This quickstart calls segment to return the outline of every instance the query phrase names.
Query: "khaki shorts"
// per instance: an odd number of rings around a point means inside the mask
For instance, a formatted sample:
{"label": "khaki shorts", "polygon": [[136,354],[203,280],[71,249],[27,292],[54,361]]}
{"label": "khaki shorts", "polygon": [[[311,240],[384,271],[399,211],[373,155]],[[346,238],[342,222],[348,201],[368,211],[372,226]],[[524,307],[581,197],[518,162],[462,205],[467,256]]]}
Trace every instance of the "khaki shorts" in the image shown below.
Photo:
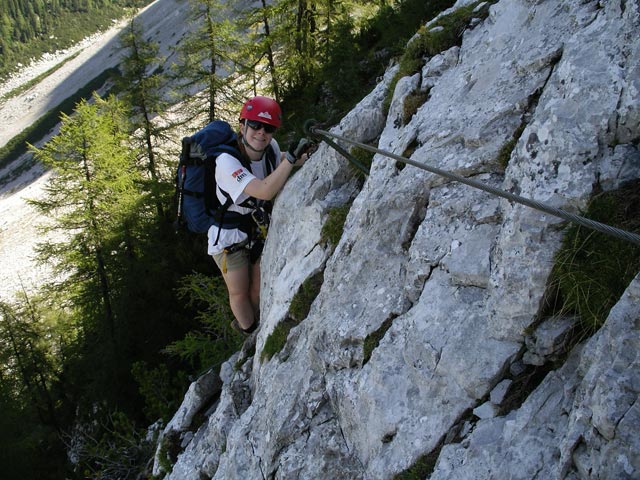
{"label": "khaki shorts", "polygon": [[[249,254],[249,250],[245,248],[241,248],[240,250],[228,254],[224,252],[212,256],[219,269],[224,273],[230,270],[236,270],[247,267],[250,263]],[[226,262],[226,270],[225,267],[225,260]]]}

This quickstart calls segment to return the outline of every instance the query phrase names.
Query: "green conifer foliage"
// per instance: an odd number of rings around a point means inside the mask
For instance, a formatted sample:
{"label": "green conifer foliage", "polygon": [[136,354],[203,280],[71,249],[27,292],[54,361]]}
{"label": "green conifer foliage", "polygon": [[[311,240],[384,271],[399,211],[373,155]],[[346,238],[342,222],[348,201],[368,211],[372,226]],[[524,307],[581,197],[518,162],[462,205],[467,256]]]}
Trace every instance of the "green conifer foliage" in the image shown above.
{"label": "green conifer foliage", "polygon": [[51,220],[43,229],[43,238],[58,238],[62,240],[46,240],[38,245],[40,260],[54,264],[56,289],[64,291],[76,307],[83,312],[83,318],[99,331],[99,336],[113,342],[115,338],[116,319],[112,306],[114,291],[123,258],[131,253],[124,225],[128,225],[131,209],[137,205],[140,195],[138,191],[139,176],[132,166],[135,160],[135,151],[127,146],[128,131],[125,111],[121,103],[113,99],[102,100],[96,96],[93,103],[83,101],[79,103],[75,115],[62,117],[61,132],[41,148],[32,148],[34,156],[54,171],[46,186],[44,199],[31,202],[41,214]]}
{"label": "green conifer foliage", "polygon": [[29,63],[32,59],[37,58],[44,52],[54,52],[68,47],[99,30],[110,27],[113,19],[123,17],[127,11],[151,3],[151,0],[20,0],[0,0],[0,77],[9,73],[16,67]]}
{"label": "green conifer foliage", "polygon": [[133,137],[138,143],[138,147],[144,158],[143,165],[149,180],[150,189],[155,200],[160,216],[162,212],[161,204],[156,187],[160,179],[162,170],[158,160],[157,144],[165,127],[161,127],[153,118],[164,115],[168,103],[164,100],[161,89],[165,86],[165,77],[159,66],[163,64],[164,60],[159,54],[159,47],[157,43],[145,40],[142,26],[132,17],[127,28],[121,37],[120,46],[125,52],[121,65],[122,75],[119,79],[118,84],[124,101],[130,106]]}
{"label": "green conifer foliage", "polygon": [[239,56],[239,33],[233,20],[222,16],[223,6],[220,0],[192,0],[190,13],[197,27],[187,34],[178,46],[179,59],[172,67],[171,75],[173,84],[178,89],[179,97],[184,103],[188,119],[205,117],[209,122],[220,118],[235,122],[237,114],[237,105],[242,99],[233,86],[237,76],[236,65],[243,63]]}

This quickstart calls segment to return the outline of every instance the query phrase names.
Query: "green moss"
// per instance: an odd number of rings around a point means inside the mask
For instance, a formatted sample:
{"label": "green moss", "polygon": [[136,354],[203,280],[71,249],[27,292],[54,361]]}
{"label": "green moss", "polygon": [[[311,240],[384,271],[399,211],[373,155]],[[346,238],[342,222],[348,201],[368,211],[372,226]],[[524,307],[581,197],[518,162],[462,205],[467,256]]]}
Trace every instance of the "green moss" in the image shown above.
{"label": "green moss", "polygon": [[[353,158],[367,171],[367,175],[370,170],[375,153],[360,147],[356,146],[351,149],[350,153]],[[352,163],[348,164],[353,167],[354,174],[362,177],[366,174],[359,169],[354,167]]]}
{"label": "green moss", "polygon": [[[551,278],[552,289],[556,289],[559,297],[560,312],[578,314],[584,332],[592,333],[603,324],[611,308],[618,300],[630,282],[640,270],[640,247],[630,242],[576,225],[571,225],[556,256]],[[640,179],[628,183],[618,190],[597,194],[591,201],[585,214],[588,218],[636,233],[640,233]]]}
{"label": "green moss", "polygon": [[489,7],[496,0],[487,2],[479,11],[473,12],[480,4],[486,2],[478,1],[458,9],[440,18],[435,22],[427,27],[423,26],[418,31],[418,35],[407,46],[399,62],[399,70],[392,81],[384,103],[385,111],[388,111],[396,85],[400,78],[419,72],[425,62],[425,58],[432,57],[454,46],[461,44],[463,32],[473,18],[485,19],[488,15]]}
{"label": "green moss", "polygon": [[167,475],[172,472],[173,466],[177,460],[178,455],[181,451],[179,434],[174,431],[169,431],[162,439],[157,457],[159,464],[161,470]]}
{"label": "green moss", "polygon": [[462,35],[472,18],[478,18],[482,20],[488,16],[489,7],[493,2],[487,2],[485,6],[478,11],[474,11],[483,1],[478,1],[458,9],[447,15],[442,16],[433,24],[427,27],[423,27],[419,30],[417,38],[409,44],[400,61],[400,70],[403,75],[409,75],[419,71],[424,62],[424,58],[434,56],[454,46],[461,44]]}
{"label": "green moss", "polygon": [[516,130],[513,134],[511,139],[509,140],[503,145],[498,153],[496,161],[502,169],[506,169],[508,165],[509,160],[515,146],[526,126],[526,122],[522,122],[520,126]]}
{"label": "green moss", "polygon": [[430,96],[430,89],[424,91],[419,90],[411,93],[405,98],[403,112],[403,117],[402,121],[404,125],[408,124],[417,111],[423,104],[427,102]]}
{"label": "green moss", "polygon": [[320,290],[324,280],[323,272],[321,271],[305,280],[298,290],[292,301],[287,318],[278,324],[274,330],[266,339],[261,355],[261,361],[270,360],[276,354],[282,350],[286,344],[290,330],[296,326],[307,317],[312,304]]}
{"label": "green moss", "polygon": [[234,365],[234,371],[240,371],[247,362],[255,356],[256,349],[255,342],[249,342],[248,344],[244,343],[242,347],[241,353],[238,359]]}
{"label": "green moss", "polygon": [[351,202],[347,204],[329,209],[327,219],[324,224],[321,231],[321,243],[337,246],[342,235],[345,221],[351,206]]}
{"label": "green moss", "polygon": [[[416,150],[423,145],[415,138],[407,147],[402,153],[402,157],[406,158],[410,158],[414,154]],[[408,165],[405,163],[400,161],[396,161],[395,165],[399,172],[404,169]]]}
{"label": "green moss", "polygon": [[496,161],[500,166],[501,168],[506,169],[512,152],[517,142],[517,139],[513,137],[503,145],[498,153]]}
{"label": "green moss", "polygon": [[428,478],[434,470],[439,453],[439,449],[435,452],[426,454],[422,456],[408,469],[395,476],[393,480],[422,480]]}
{"label": "green moss", "polygon": [[299,323],[293,319],[288,317],[277,325],[265,341],[263,349],[261,353],[261,361],[268,361],[276,354],[280,352],[285,347],[290,330]]}
{"label": "green moss", "polygon": [[324,280],[323,272],[321,271],[305,280],[292,300],[292,301],[289,311],[290,315],[299,322],[306,318],[313,302],[319,293]]}
{"label": "green moss", "polygon": [[395,317],[396,316],[392,316],[384,321],[382,325],[378,329],[367,336],[364,341],[363,348],[363,366],[369,361],[374,350],[378,347],[379,343],[382,339],[391,326]]}

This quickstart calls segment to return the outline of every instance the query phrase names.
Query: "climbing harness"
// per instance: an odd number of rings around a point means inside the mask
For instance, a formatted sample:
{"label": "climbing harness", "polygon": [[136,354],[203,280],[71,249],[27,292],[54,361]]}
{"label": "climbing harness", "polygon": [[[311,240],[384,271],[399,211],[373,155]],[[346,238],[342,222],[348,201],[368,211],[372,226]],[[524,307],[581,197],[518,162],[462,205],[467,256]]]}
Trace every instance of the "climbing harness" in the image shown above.
{"label": "climbing harness", "polygon": [[403,163],[408,164],[429,172],[467,185],[506,199],[552,215],[585,227],[640,245],[640,235],[570,213],[543,203],[492,187],[481,182],[471,179],[397,155],[392,153],[318,128],[314,120],[310,120],[305,123],[304,128],[306,133],[322,140],[335,149],[361,171],[368,174],[365,168],[342,147],[331,140],[333,138],[372,152],[377,153]]}
{"label": "climbing harness", "polygon": [[252,211],[251,216],[257,228],[257,237],[263,240],[267,237],[268,228],[270,221],[270,216],[263,206],[258,206]]}
{"label": "climbing harness", "polygon": [[242,217],[250,217],[249,222],[253,221],[249,228],[241,228],[247,235],[246,239],[240,242],[227,247],[223,251],[221,266],[222,273],[227,274],[227,256],[243,249],[248,249],[251,263],[255,263],[260,256],[266,239],[270,222],[269,206],[270,202],[263,202],[262,200],[260,205],[256,205],[251,213]]}

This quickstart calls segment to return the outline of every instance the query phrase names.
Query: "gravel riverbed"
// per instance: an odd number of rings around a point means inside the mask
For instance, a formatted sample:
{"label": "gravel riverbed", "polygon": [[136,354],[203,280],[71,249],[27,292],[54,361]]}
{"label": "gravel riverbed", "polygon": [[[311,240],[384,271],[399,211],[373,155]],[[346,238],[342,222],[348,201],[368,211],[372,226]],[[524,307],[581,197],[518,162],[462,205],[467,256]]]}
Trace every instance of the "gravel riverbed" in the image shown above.
{"label": "gravel riverbed", "polygon": [[[126,23],[119,20],[109,30],[91,36],[71,48],[46,55],[23,68],[0,86],[0,97],[37,77],[63,62],[62,66],[18,96],[0,101],[0,146],[4,145],[11,139],[105,70],[118,64],[121,53],[118,48],[118,35]],[[16,291],[32,292],[52,275],[50,268],[36,263],[34,259],[34,247],[41,239],[38,227],[43,221],[26,199],[40,199],[49,174],[38,164],[0,186],[0,300],[10,300]],[[145,32],[149,33],[148,38],[159,43],[161,54],[167,56],[189,27],[186,10],[188,6],[188,0],[157,0],[142,11],[138,17],[143,23]],[[26,155],[0,170],[0,179],[5,177],[29,160]]]}

